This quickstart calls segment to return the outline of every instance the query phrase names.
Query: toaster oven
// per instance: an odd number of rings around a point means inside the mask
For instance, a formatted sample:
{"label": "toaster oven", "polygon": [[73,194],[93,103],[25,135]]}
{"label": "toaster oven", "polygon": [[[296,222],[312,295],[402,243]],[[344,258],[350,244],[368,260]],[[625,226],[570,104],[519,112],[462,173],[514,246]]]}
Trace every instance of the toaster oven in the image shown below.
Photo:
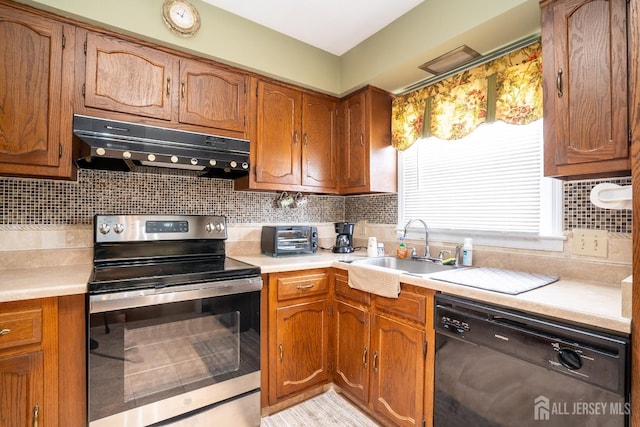
{"label": "toaster oven", "polygon": [[318,248],[318,237],[317,228],[312,226],[263,226],[261,236],[261,249],[262,253],[275,256],[302,254],[312,254],[317,252]]}

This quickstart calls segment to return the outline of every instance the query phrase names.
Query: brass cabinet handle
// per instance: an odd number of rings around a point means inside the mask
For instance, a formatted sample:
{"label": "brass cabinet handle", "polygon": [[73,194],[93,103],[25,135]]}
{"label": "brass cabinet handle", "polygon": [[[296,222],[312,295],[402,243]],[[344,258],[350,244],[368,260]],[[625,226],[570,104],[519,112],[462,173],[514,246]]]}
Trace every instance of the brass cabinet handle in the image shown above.
{"label": "brass cabinet handle", "polygon": [[563,90],[562,85],[563,87],[562,80],[563,70],[559,69],[557,73],[557,76],[556,85],[558,99],[563,97]]}
{"label": "brass cabinet handle", "polygon": [[362,358],[362,362],[364,367],[366,368],[368,366],[367,361],[367,357],[368,349],[366,346],[363,351]]}
{"label": "brass cabinet handle", "polygon": [[375,353],[374,351],[373,362],[373,368],[375,373],[378,373],[378,368],[377,363],[378,355],[377,350]]}
{"label": "brass cabinet handle", "polygon": [[181,83],[181,95],[182,99],[185,99],[185,95],[186,85],[184,81],[182,82]]}
{"label": "brass cabinet handle", "polygon": [[166,93],[166,97],[169,97],[170,95],[170,84],[171,80],[170,77],[167,77]]}
{"label": "brass cabinet handle", "polygon": [[314,287],[316,285],[312,284],[308,284],[306,285],[299,285],[298,284],[297,289],[302,290],[310,289]]}
{"label": "brass cabinet handle", "polygon": [[364,146],[364,135],[365,134],[361,133],[360,138],[360,145],[363,146]]}
{"label": "brass cabinet handle", "polygon": [[308,136],[306,131],[305,131],[303,136],[304,140],[303,145],[306,147],[308,143]]}
{"label": "brass cabinet handle", "polygon": [[3,336],[8,334],[11,333],[11,329],[5,328],[4,328],[0,330],[0,336]]}
{"label": "brass cabinet handle", "polygon": [[296,131],[298,130],[294,131],[294,138],[293,143],[296,144],[298,143],[299,135],[298,136],[298,131]]}
{"label": "brass cabinet handle", "polygon": [[280,357],[280,361],[282,364],[283,360],[283,344],[281,343],[279,345]]}
{"label": "brass cabinet handle", "polygon": [[33,409],[33,427],[38,427],[39,419],[39,405],[38,407],[37,403]]}

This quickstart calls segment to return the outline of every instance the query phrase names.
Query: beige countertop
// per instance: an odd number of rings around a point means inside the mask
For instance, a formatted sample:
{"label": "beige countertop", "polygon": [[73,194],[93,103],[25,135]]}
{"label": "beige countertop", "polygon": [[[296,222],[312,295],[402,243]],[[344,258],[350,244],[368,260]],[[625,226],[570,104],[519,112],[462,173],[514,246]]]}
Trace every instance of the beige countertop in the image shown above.
{"label": "beige countertop", "polygon": [[[401,282],[428,288],[445,293],[579,323],[600,328],[626,333],[630,333],[630,319],[622,316],[622,287],[566,279],[517,295],[503,294],[411,275],[401,275]],[[0,270],[0,301],[10,301],[85,293],[92,267],[89,263],[65,266],[24,269]],[[316,255],[276,258],[263,255],[235,256],[230,257],[261,267],[262,273],[268,273],[330,267],[347,268],[348,264],[339,261],[366,257],[364,253],[344,254],[321,253]]]}
{"label": "beige countertop", "polygon": [[[630,319],[622,316],[622,286],[609,285],[593,282],[587,282],[562,279],[554,283],[517,295],[512,295],[489,291],[406,274],[401,276],[401,282],[432,289],[445,293],[525,311],[618,332],[630,333]],[[330,267],[345,268],[349,265],[338,261],[367,257],[364,253],[351,255],[322,253],[317,255],[275,258],[262,255],[232,257],[239,260],[260,266],[263,273],[299,270],[309,268],[323,268]]]}
{"label": "beige countertop", "polygon": [[91,264],[66,265],[65,266],[0,270],[0,302],[69,295],[86,293],[88,280],[93,269]]}

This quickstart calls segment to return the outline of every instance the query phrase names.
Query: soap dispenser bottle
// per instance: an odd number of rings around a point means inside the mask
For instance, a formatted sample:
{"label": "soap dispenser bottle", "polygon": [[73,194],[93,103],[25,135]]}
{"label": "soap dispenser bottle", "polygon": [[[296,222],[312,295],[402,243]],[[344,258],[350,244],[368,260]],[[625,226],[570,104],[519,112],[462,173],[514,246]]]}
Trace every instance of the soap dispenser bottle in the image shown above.
{"label": "soap dispenser bottle", "polygon": [[396,254],[397,258],[408,258],[408,252],[409,252],[404,242],[404,238],[400,238],[400,244],[397,250]]}

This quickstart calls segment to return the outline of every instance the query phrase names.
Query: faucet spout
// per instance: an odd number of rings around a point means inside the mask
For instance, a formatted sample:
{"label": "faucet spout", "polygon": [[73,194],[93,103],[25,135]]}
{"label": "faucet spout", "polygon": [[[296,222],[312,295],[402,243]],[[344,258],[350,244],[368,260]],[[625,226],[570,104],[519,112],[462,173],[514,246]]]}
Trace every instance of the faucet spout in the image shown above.
{"label": "faucet spout", "polygon": [[405,226],[404,231],[403,237],[406,238],[407,231],[412,223],[413,222],[418,222],[422,224],[424,228],[425,232],[425,246],[424,257],[426,258],[430,257],[429,238],[429,232],[427,224],[422,220],[420,219],[410,219]]}

